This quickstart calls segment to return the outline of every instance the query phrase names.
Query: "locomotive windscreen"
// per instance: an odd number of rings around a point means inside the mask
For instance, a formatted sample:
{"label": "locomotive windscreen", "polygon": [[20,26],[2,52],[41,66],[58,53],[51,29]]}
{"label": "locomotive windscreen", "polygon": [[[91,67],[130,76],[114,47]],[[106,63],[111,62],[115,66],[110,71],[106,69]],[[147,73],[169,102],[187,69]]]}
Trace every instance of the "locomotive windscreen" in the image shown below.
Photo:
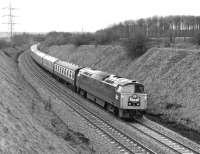
{"label": "locomotive windscreen", "polygon": [[141,84],[135,84],[135,93],[144,93],[144,86]]}

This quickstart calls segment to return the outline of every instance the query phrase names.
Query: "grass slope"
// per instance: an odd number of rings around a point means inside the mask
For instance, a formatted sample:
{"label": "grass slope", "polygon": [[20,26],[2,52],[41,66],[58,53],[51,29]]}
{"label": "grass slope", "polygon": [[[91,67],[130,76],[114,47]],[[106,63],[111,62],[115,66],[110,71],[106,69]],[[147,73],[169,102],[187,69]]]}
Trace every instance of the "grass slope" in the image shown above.
{"label": "grass slope", "polygon": [[[35,120],[31,114],[36,111],[33,111],[34,106],[32,106],[34,103],[41,104],[39,99],[36,96],[36,94],[32,88],[27,86],[24,81],[20,76],[18,71],[17,64],[15,63],[9,58],[0,50],[0,94],[1,92],[0,99],[0,153],[7,153],[11,154],[22,153],[43,153],[47,154],[48,153],[74,153],[64,141],[63,139],[59,138],[55,135],[45,129]],[[40,108],[36,108],[38,115],[40,112]]]}
{"label": "grass slope", "polygon": [[149,99],[148,103],[149,107],[148,112],[152,114],[161,116],[161,118],[178,123],[198,131],[200,130],[200,102],[199,104],[200,96],[200,51],[193,49],[185,49],[163,48],[153,48],[151,49],[138,59],[134,60],[126,56],[124,49],[118,46],[98,46],[96,49],[95,46],[83,46],[76,48],[73,46],[67,45],[65,46],[54,46],[49,49],[49,54],[59,58],[82,66],[86,66],[116,74],[125,77],[139,81],[145,84],[146,89],[149,95]]}

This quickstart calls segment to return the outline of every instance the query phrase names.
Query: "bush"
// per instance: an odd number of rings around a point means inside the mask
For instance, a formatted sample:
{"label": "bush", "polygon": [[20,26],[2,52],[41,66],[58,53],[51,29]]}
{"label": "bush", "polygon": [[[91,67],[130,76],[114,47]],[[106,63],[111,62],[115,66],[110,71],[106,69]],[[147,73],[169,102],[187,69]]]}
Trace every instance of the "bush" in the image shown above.
{"label": "bush", "polygon": [[145,34],[141,32],[137,32],[136,34],[127,39],[123,41],[123,46],[128,49],[127,50],[128,55],[132,57],[132,58],[136,58],[142,55],[146,52],[147,48],[148,48],[147,45],[148,40]]}
{"label": "bush", "polygon": [[2,49],[6,48],[10,46],[10,43],[5,40],[1,39],[3,40],[0,40],[0,49]]}
{"label": "bush", "polygon": [[73,35],[72,44],[76,45],[74,46],[87,45],[92,44],[94,41],[95,40],[93,35],[89,33],[84,33],[80,34],[75,34]]}
{"label": "bush", "polygon": [[42,42],[45,41],[45,35],[41,34],[36,34],[34,37],[34,41],[38,42]]}
{"label": "bush", "polygon": [[12,39],[12,44],[13,46],[17,46],[26,45],[24,44],[29,45],[33,44],[34,40],[33,39],[33,35],[25,33],[22,34],[14,35]]}
{"label": "bush", "polygon": [[200,32],[199,32],[193,36],[193,42],[198,45],[200,45]]}
{"label": "bush", "polygon": [[113,42],[118,40],[120,38],[113,32],[108,30],[106,31],[100,31],[95,33],[95,40],[96,44],[100,45],[104,45],[109,44]]}
{"label": "bush", "polygon": [[54,45],[62,45],[70,43],[72,35],[73,34],[68,33],[58,32],[51,32],[46,35],[44,43],[46,47],[47,46],[48,47]]}

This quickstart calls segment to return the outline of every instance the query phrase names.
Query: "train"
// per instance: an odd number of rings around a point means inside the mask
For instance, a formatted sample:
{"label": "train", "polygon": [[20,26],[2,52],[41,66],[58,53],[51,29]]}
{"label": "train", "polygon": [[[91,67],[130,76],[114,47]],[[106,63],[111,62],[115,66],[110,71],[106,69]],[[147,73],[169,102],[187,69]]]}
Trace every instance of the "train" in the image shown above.
{"label": "train", "polygon": [[38,64],[43,68],[55,76],[63,81],[68,85],[70,85],[75,92],[81,95],[85,98],[90,100],[95,103],[101,106],[118,117],[120,118],[124,118],[128,119],[136,117],[142,117],[147,109],[147,94],[144,89],[144,85],[139,82],[121,77],[116,75],[86,67],[82,67],[72,63],[58,59],[38,50],[38,44],[33,44],[30,49],[30,54],[34,61]]}

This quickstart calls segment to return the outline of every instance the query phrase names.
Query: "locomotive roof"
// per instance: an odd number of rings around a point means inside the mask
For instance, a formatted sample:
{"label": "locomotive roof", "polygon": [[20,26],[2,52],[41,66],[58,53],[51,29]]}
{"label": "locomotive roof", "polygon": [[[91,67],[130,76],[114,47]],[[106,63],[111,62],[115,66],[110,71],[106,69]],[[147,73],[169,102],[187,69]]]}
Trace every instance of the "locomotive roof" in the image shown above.
{"label": "locomotive roof", "polygon": [[100,80],[105,83],[111,85],[115,87],[119,85],[123,86],[135,83],[139,83],[138,82],[128,79],[114,75],[110,74],[106,72],[104,72],[97,70],[93,70],[89,68],[83,68],[81,71],[83,74],[96,79],[99,80]]}
{"label": "locomotive roof", "polygon": [[137,83],[137,82],[132,80],[121,77],[115,75],[111,75],[105,79],[104,82],[105,82],[116,87],[116,86],[120,85],[123,86],[128,85],[133,83]]}
{"label": "locomotive roof", "polygon": [[44,57],[46,54],[37,50],[33,51],[36,52],[34,53],[41,57]]}
{"label": "locomotive roof", "polygon": [[75,64],[64,61],[59,60],[55,63],[58,65],[69,68],[70,69],[75,70],[79,68],[79,66]]}
{"label": "locomotive roof", "polygon": [[84,68],[80,70],[83,74],[98,80],[103,80],[109,76],[110,74],[106,72],[103,72],[98,70],[94,70],[90,68],[86,67],[87,68]]}

